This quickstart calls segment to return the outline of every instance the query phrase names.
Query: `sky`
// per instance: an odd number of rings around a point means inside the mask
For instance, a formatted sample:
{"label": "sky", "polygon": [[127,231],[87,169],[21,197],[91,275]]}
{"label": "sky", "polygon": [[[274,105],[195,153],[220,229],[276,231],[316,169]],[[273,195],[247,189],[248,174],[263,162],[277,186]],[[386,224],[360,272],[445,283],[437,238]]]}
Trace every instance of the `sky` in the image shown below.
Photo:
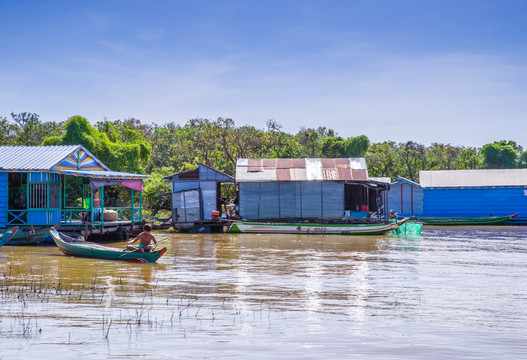
{"label": "sky", "polygon": [[478,147],[497,140],[513,140],[527,149],[527,0],[149,0],[98,0],[82,1],[0,0],[0,117],[10,118],[10,113],[30,112],[38,114],[42,121],[62,121],[79,114],[92,122],[132,118],[161,125],[170,122],[181,124],[196,118],[232,118],[237,126],[251,125],[264,130],[269,119],[279,122],[285,131],[293,134],[304,128],[328,127],[345,138],[364,134],[373,142],[412,140],[426,145],[437,143]]}

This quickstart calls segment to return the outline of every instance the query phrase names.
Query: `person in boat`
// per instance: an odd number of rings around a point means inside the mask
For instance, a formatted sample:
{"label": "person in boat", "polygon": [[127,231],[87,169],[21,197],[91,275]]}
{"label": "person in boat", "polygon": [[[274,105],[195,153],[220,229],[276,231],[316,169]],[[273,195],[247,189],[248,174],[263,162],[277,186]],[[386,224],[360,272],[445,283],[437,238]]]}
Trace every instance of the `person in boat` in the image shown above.
{"label": "person in boat", "polygon": [[[129,241],[126,248],[131,251],[147,252],[153,250],[157,245],[157,241],[154,236],[151,232],[152,228],[150,224],[145,224],[143,228],[143,232],[142,232],[135,238]],[[140,243],[136,246],[132,245],[138,241]]]}
{"label": "person in boat", "polygon": [[392,219],[397,219],[397,215],[395,211],[396,210],[391,209],[393,210],[390,210],[389,214],[389,218]]}

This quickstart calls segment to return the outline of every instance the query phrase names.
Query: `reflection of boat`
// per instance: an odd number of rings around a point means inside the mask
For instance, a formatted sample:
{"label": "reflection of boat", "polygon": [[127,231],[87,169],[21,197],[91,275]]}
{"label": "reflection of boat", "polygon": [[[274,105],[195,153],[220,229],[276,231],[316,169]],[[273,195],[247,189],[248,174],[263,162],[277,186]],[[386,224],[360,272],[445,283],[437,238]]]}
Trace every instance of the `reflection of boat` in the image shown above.
{"label": "reflection of boat", "polygon": [[55,229],[51,228],[50,232],[53,239],[59,248],[64,254],[73,256],[127,261],[132,262],[139,262],[143,263],[150,262],[154,262],[164,254],[167,250],[165,247],[158,251],[144,252],[125,250],[73,238],[59,232]]}
{"label": "reflection of boat", "polygon": [[[22,229],[17,227],[18,230],[11,239],[7,245],[33,245],[43,243],[47,243],[52,242],[51,237],[49,231],[49,227],[45,227],[37,230],[32,229]],[[11,229],[6,230],[10,231]]]}
{"label": "reflection of boat", "polygon": [[14,227],[12,228],[0,235],[0,247],[2,246],[11,240],[18,230],[18,227]]}
{"label": "reflection of boat", "polygon": [[516,217],[518,213],[512,215],[499,217],[494,216],[488,217],[457,217],[453,218],[441,217],[442,218],[434,217],[418,217],[416,220],[423,223],[425,225],[445,225],[449,226],[460,225],[496,225],[501,224]]}
{"label": "reflection of boat", "polygon": [[353,235],[370,235],[383,234],[393,230],[405,223],[407,218],[397,222],[379,223],[290,223],[238,222],[234,223],[230,226],[228,231],[232,233],[283,233],[306,234],[330,234]]}

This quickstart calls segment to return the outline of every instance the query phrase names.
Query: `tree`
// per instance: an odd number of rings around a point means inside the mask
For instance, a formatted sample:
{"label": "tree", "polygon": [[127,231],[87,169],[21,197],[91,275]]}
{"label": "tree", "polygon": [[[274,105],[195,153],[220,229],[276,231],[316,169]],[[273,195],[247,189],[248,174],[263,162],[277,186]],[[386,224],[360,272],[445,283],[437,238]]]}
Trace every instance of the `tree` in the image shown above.
{"label": "tree", "polygon": [[360,136],[350,138],[346,140],[345,151],[347,157],[364,157],[366,154],[370,145],[369,138],[364,135],[358,135]]}
{"label": "tree", "polygon": [[322,146],[321,151],[322,155],[327,158],[339,158],[346,157],[346,140],[339,136],[334,137],[328,137],[322,142]]}
{"label": "tree", "polygon": [[[510,141],[508,142],[503,140],[501,141],[484,145],[481,150],[481,153],[483,157],[483,167],[490,169],[510,169],[518,167],[518,163],[522,162],[517,159],[521,156],[521,148],[514,142]],[[518,152],[520,152],[520,156],[519,156]]]}
{"label": "tree", "polygon": [[112,170],[136,173],[144,173],[143,163],[148,162],[151,151],[150,145],[145,140],[138,140],[131,142],[111,142],[106,134],[92,127],[85,118],[78,116],[74,116],[67,121],[65,127],[65,133],[61,136],[54,136],[46,139],[43,144],[46,145],[82,145],[92,153]]}

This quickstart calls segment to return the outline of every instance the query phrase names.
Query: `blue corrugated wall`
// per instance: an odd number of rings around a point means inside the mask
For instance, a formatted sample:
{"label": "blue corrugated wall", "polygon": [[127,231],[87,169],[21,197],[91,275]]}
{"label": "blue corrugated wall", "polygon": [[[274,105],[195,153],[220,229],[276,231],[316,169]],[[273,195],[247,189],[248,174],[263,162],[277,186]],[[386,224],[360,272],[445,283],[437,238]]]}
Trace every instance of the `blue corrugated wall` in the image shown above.
{"label": "blue corrugated wall", "polygon": [[6,228],[8,209],[8,174],[2,171],[0,174],[0,228]]}
{"label": "blue corrugated wall", "polygon": [[527,188],[494,188],[454,189],[424,189],[424,216],[431,217],[461,217],[484,216],[504,216],[519,213],[517,220],[527,221]]}

